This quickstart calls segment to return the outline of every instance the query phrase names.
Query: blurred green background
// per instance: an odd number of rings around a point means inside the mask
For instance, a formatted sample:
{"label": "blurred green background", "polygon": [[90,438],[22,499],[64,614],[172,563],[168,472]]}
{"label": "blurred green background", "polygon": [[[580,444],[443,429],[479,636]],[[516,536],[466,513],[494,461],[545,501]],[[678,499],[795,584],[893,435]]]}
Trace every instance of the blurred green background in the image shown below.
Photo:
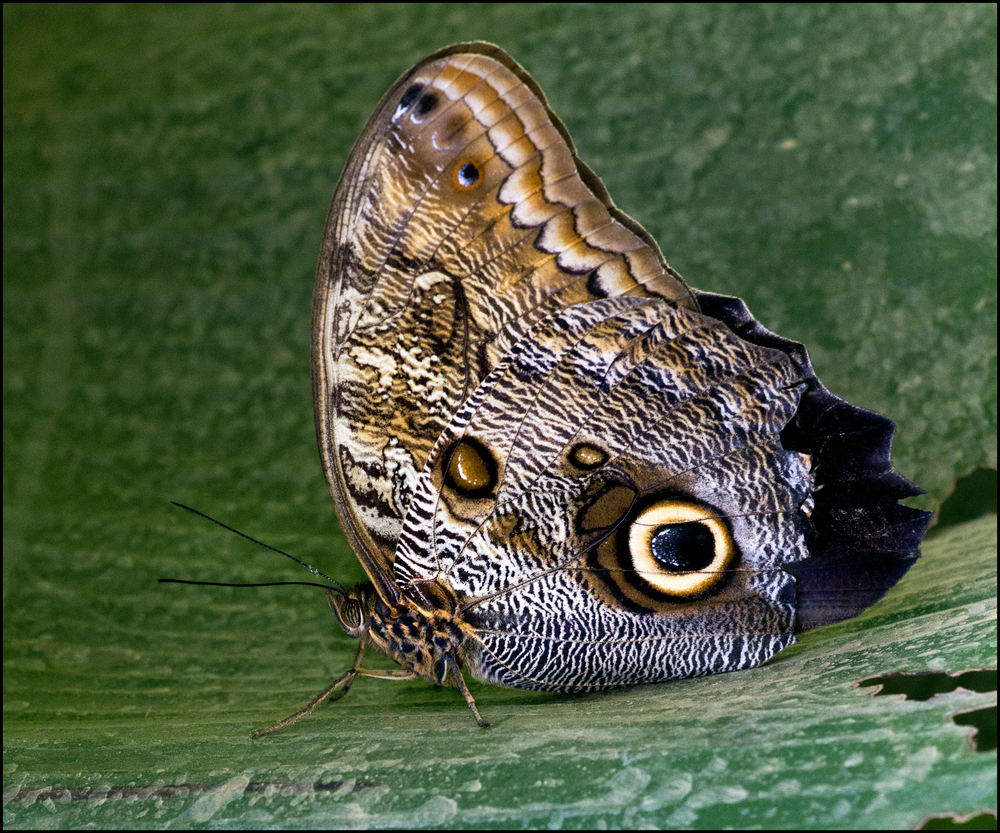
{"label": "blurred green background", "polygon": [[[996,7],[987,5],[380,5],[317,6],[3,6],[4,827],[441,826],[915,827],[931,816],[996,812],[996,751],[979,751],[954,713],[996,714],[996,692],[956,690],[924,701],[876,696],[858,680],[895,671],[954,673],[996,664]],[[692,286],[742,296],[765,326],[807,344],[818,372],[831,391],[896,419],[895,467],[929,492],[916,503],[935,510],[960,483],[918,565],[888,598],[857,620],[813,633],[772,663],[753,671],[582,698],[472,688],[493,731],[477,731],[456,693],[419,682],[360,681],[348,697],[281,735],[254,743],[246,735],[301,706],[352,657],[318,591],[188,588],[155,584],[159,575],[238,581],[303,578],[293,565],[168,505],[171,499],[192,504],[349,582],[363,575],[338,529],[315,449],[309,375],[310,290],[327,204],[349,148],[381,94],[409,66],[441,45],[475,38],[498,42],[531,72],[620,207],[641,222]]]}

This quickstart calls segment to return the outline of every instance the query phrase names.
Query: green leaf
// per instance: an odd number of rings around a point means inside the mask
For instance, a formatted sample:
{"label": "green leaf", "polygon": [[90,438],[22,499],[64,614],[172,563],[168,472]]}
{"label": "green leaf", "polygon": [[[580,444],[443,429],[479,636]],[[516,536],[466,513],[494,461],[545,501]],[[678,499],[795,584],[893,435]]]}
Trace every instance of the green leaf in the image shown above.
{"label": "green leaf", "polygon": [[[806,343],[829,389],[897,420],[896,468],[930,492],[923,505],[936,508],[962,474],[996,467],[996,10],[990,6],[451,5],[443,6],[4,6],[4,823],[6,827],[506,826],[895,827],[996,808],[996,752],[973,752],[972,729],[949,716],[996,706],[995,693],[956,690],[918,702],[856,686],[873,675],[996,667],[995,517],[942,528],[901,586],[861,618],[810,634],[758,670],[579,698],[473,687],[493,730],[477,730],[456,692],[417,682],[359,681],[348,697],[274,737],[251,743],[247,733],[298,708],[350,663],[352,652],[317,591],[213,589],[155,585],[158,576],[244,581],[303,578],[297,568],[168,505],[171,498],[194,505],[349,582],[363,577],[336,524],[314,449],[308,360],[311,280],[327,202],[350,145],[381,93],[409,64],[448,42],[481,38],[498,42],[533,73],[618,204],[650,229],[674,266],[699,288],[742,295],[765,326]],[[975,479],[977,494],[995,491],[995,477]]]}
{"label": "green leaf", "polygon": [[131,646],[92,646],[85,631],[63,637],[55,662],[28,656],[7,659],[7,673],[20,681],[17,698],[6,695],[5,826],[506,827],[910,827],[941,811],[968,812],[996,806],[996,753],[974,753],[969,729],[958,726],[950,716],[996,705],[996,692],[951,691],[920,702],[899,694],[879,697],[858,682],[886,673],[979,668],[995,662],[996,583],[995,518],[955,527],[929,541],[925,555],[889,597],[855,620],[815,631],[762,668],[699,679],[575,697],[512,691],[479,685],[472,688],[493,729],[477,729],[457,692],[417,682],[359,681],[348,696],[282,733],[253,743],[248,730],[273,722],[299,706],[352,660],[347,638],[329,638],[331,618],[318,597],[305,613],[265,590],[254,600],[218,599],[214,588],[173,588],[170,601],[152,584],[139,592],[136,603],[152,609]]}

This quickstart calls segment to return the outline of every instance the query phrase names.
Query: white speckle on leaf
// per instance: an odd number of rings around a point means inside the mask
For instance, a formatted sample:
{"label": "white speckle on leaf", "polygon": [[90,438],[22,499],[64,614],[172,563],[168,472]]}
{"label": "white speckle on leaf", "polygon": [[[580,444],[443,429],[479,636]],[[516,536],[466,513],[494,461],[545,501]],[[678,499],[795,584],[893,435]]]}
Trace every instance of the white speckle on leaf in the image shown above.
{"label": "white speckle on leaf", "polygon": [[681,807],[671,814],[667,820],[665,827],[670,828],[692,828],[697,820],[697,813],[687,807]]}
{"label": "white speckle on leaf", "polygon": [[708,775],[720,775],[726,772],[728,768],[728,764],[726,760],[716,755],[712,760],[705,768],[703,774]]}
{"label": "white speckle on leaf", "polygon": [[934,765],[941,756],[940,750],[933,746],[924,746],[908,757],[900,771],[910,780],[922,781],[926,779]]}
{"label": "white speckle on leaf", "polygon": [[668,804],[674,804],[690,793],[693,785],[693,777],[689,772],[672,776],[658,784],[654,783],[646,791],[643,797],[641,807],[645,810],[654,810]]}
{"label": "white speckle on leaf", "polygon": [[242,796],[250,782],[249,776],[239,775],[228,780],[215,789],[199,798],[192,806],[190,812],[191,819],[197,823],[204,823],[210,821],[216,813],[232,801]]}
{"label": "white speckle on leaf", "polygon": [[537,780],[534,785],[540,787],[554,788],[563,786],[565,782],[563,779],[553,778],[544,778],[546,779]]}
{"label": "white speckle on leaf", "polygon": [[611,776],[608,780],[609,790],[605,798],[607,802],[619,806],[626,806],[631,805],[639,801],[650,781],[650,775],[647,771],[634,766],[628,766]]}
{"label": "white speckle on leaf", "polygon": [[796,778],[780,780],[776,785],[775,790],[775,794],[779,796],[790,797],[794,797],[800,795],[803,789],[801,782]]}
{"label": "white speckle on leaf", "polygon": [[831,812],[831,817],[834,819],[840,819],[846,817],[851,811],[852,805],[845,799],[840,799],[835,805]]}
{"label": "white speckle on leaf", "polygon": [[455,800],[443,795],[436,795],[412,812],[411,821],[414,827],[441,827],[448,821],[456,817],[458,813],[458,805]]}
{"label": "white speckle on leaf", "polygon": [[706,788],[692,795],[686,802],[687,806],[697,809],[720,804],[734,804],[745,800],[749,795],[748,791],[739,785],[731,784],[721,784]]}
{"label": "white speckle on leaf", "polygon": [[935,747],[925,746],[908,756],[905,761],[886,771],[884,777],[873,785],[883,800],[888,793],[902,789],[909,783],[925,781],[933,766],[940,756],[939,750]]}

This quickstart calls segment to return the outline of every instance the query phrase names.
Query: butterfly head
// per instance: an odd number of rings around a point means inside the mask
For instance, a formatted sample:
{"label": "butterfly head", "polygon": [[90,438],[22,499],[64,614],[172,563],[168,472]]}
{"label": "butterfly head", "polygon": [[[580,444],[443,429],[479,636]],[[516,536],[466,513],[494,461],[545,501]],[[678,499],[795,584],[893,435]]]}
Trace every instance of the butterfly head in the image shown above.
{"label": "butterfly head", "polygon": [[332,589],[327,590],[328,602],[338,622],[347,635],[353,638],[362,638],[368,630],[377,596],[371,583],[366,582],[344,591]]}

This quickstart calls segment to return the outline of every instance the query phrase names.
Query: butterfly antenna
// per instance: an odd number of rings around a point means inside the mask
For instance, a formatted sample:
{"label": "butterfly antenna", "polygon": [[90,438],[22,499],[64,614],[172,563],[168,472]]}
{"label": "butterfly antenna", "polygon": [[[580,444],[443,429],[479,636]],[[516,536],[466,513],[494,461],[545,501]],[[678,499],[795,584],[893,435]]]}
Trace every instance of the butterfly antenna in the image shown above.
{"label": "butterfly antenna", "polygon": [[297,586],[309,586],[318,587],[329,590],[338,590],[341,588],[332,588],[328,585],[315,582],[285,581],[247,583],[222,582],[164,578],[159,578],[157,583],[175,583],[193,585],[211,586],[232,587],[264,587],[294,585]]}
{"label": "butterfly antenna", "polygon": [[[171,504],[203,518],[263,548],[286,557],[309,570],[313,574],[323,578],[332,583],[338,592],[347,592],[343,585],[313,566],[286,552],[263,542],[208,515],[196,509],[175,501],[170,501]],[[274,583],[241,585],[223,585],[227,586],[270,586],[283,583],[294,584],[313,584],[301,582],[278,582]],[[177,580],[160,580],[164,581],[174,581],[178,583],[194,583],[215,584],[210,582],[181,582]]]}

